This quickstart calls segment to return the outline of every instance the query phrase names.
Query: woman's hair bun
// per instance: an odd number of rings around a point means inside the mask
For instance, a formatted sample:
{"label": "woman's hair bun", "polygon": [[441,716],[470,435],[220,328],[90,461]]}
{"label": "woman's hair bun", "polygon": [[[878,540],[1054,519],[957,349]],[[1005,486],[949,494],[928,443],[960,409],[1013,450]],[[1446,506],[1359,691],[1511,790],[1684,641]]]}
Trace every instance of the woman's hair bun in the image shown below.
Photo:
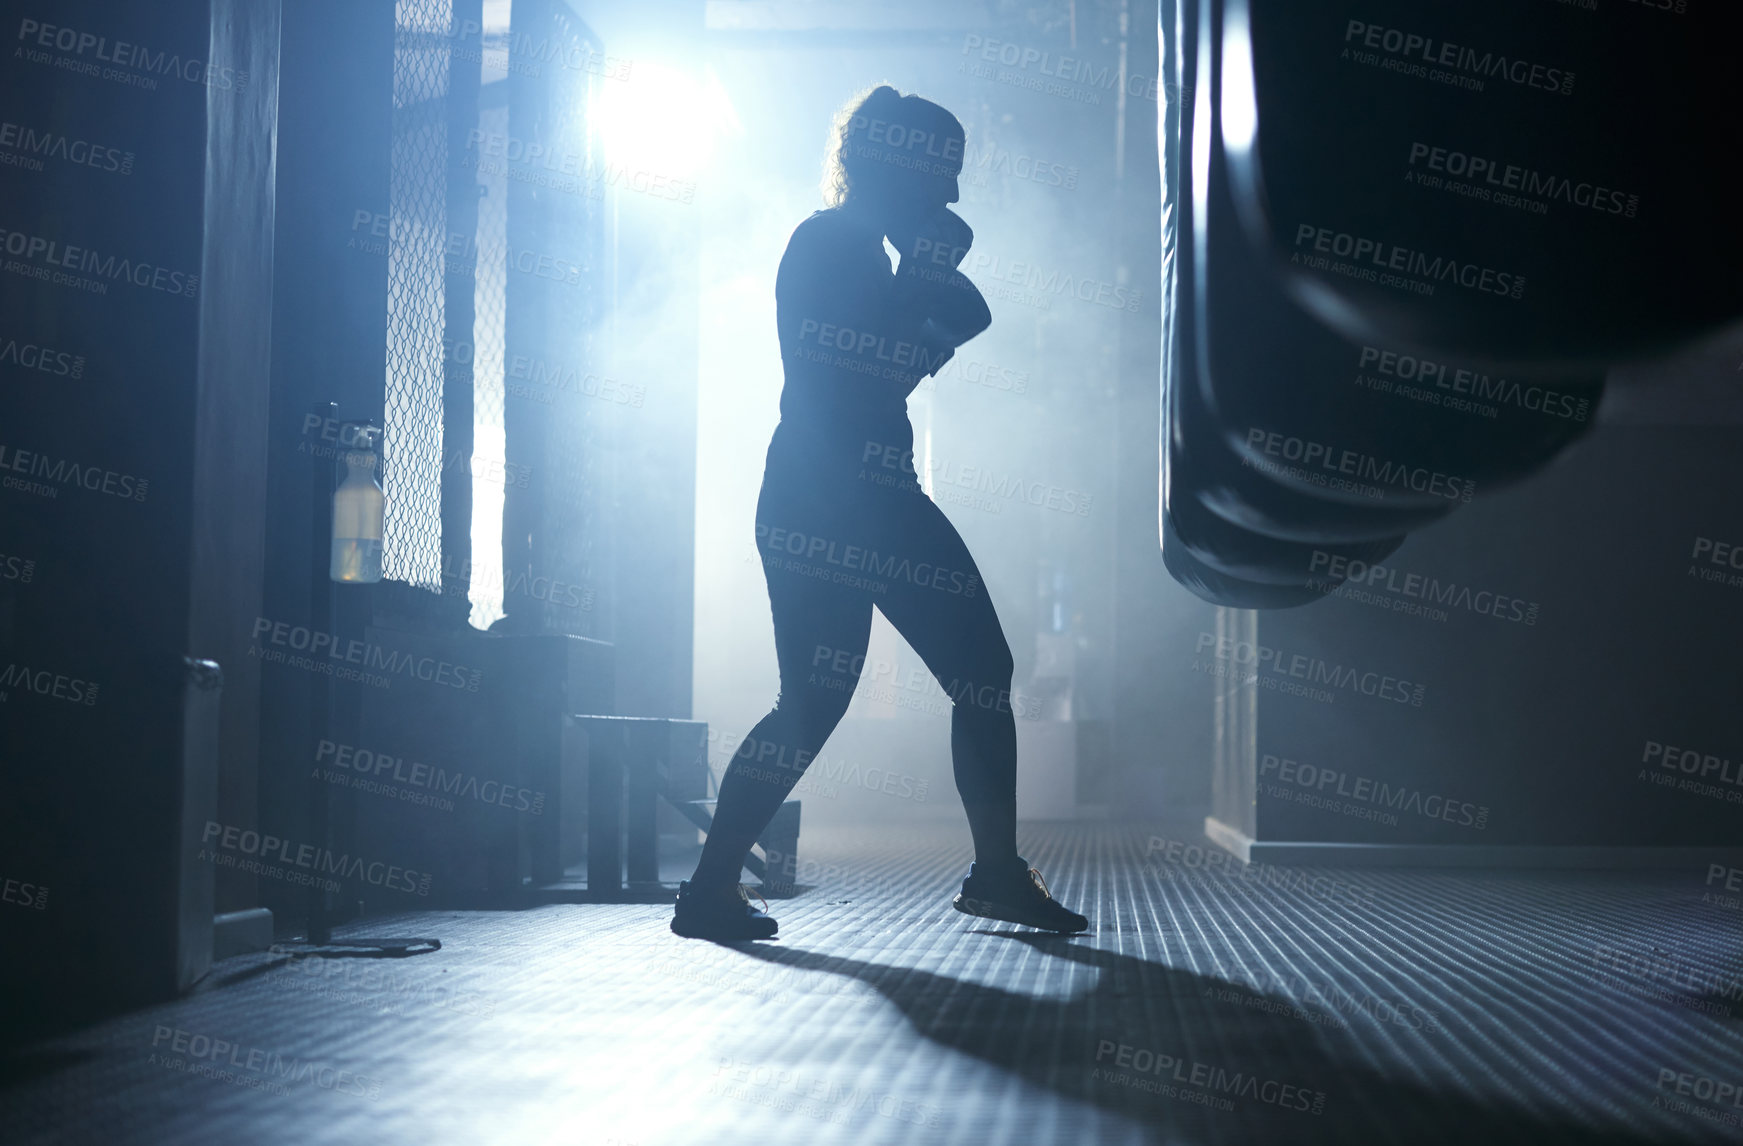
{"label": "woman's hair bun", "polygon": [[954,137],[958,142],[942,158],[961,169],[963,126],[946,108],[916,95],[905,95],[889,84],[879,84],[850,98],[834,116],[826,149],[822,186],[826,206],[839,206],[857,191],[914,169],[913,159],[934,160],[941,158],[937,150],[925,156],[895,156],[893,147],[867,139],[874,120],[903,125],[903,137],[914,141],[931,136]]}
{"label": "woman's hair bun", "polygon": [[903,97],[897,89],[887,84],[882,84],[873,88],[858,102],[857,109],[861,113],[877,108],[899,106]]}

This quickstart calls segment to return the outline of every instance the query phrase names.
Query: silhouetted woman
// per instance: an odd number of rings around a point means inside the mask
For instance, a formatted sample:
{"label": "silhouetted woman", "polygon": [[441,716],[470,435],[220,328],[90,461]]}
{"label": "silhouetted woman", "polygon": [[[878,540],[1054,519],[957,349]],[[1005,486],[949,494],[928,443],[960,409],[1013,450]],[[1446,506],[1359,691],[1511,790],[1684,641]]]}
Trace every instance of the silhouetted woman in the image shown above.
{"label": "silhouetted woman", "polygon": [[[776,920],[752,906],[738,879],[748,852],[844,714],[859,680],[875,605],[913,647],[953,700],[951,746],[955,781],[970,823],[976,858],[953,904],[965,913],[1065,932],[1084,930],[1087,920],[1056,902],[1017,850],[1015,837],[1016,735],[1010,700],[1012,657],[979,571],[957,531],[917,483],[905,399],[914,388],[992,320],[982,296],[959,270],[973,231],[946,206],[957,201],[965,138],[961,124],[938,104],[879,85],[837,115],[824,172],[825,208],[796,227],[778,270],[776,321],[786,381],[756,511],[756,535],[771,604],[780,678],[778,702],[739,747],[722,780],[713,824],[693,878],[681,885],[671,929],[681,935],[722,939],[766,938],[777,932]],[[893,275],[883,244],[886,236],[901,258]]]}

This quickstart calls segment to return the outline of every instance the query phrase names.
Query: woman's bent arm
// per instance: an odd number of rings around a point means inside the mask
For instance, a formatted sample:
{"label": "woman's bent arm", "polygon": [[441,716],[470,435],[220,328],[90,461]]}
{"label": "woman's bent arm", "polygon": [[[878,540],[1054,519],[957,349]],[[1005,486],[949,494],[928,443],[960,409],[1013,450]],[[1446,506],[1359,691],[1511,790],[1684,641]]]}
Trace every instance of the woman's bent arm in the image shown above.
{"label": "woman's bent arm", "polygon": [[923,232],[905,240],[895,281],[911,313],[924,323],[930,335],[947,341],[951,347],[959,346],[991,326],[991,312],[976,286],[958,269],[972,242],[973,230],[958,216],[947,209]]}

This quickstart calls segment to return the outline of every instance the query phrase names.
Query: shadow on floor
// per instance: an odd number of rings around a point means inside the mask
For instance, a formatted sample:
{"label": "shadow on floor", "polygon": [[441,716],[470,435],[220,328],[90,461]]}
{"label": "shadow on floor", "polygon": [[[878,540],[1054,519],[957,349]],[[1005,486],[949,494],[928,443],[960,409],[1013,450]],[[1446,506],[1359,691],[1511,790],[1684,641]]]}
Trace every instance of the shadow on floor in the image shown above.
{"label": "shadow on floor", "polygon": [[[1672,1138],[1590,1128],[1513,1106],[1495,1105],[1378,1073],[1373,1064],[1388,1059],[1384,1038],[1448,1038],[1407,1029],[1381,1035],[1376,1024],[1358,1018],[1342,1031],[1253,1005],[1259,1000],[1289,1008],[1291,1000],[1236,988],[1247,1005],[1211,997],[1232,985],[1217,978],[1083,945],[1079,940],[1024,931],[983,929],[989,941],[1019,942],[1045,954],[1098,969],[1095,988],[1069,1001],[1047,999],[914,969],[765,944],[731,944],[733,950],[766,963],[857,978],[883,995],[927,1038],[1058,1094],[1141,1122],[1155,1142],[1424,1143],[1572,1143],[1618,1146],[1708,1140],[1695,1136]],[[1116,1065],[1121,1045],[1153,1056],[1171,1056],[1179,1065],[1144,1072]],[[1121,1075],[1173,1090],[1155,1093],[1115,1080]],[[1510,1081],[1498,1075],[1474,1082],[1496,1092]],[[1311,1114],[1312,1091],[1324,1094],[1322,1114]],[[1232,1102],[1233,1111],[1203,1104],[1213,1097]],[[1618,1079],[1618,1085],[1642,1085],[1638,1079]]]}

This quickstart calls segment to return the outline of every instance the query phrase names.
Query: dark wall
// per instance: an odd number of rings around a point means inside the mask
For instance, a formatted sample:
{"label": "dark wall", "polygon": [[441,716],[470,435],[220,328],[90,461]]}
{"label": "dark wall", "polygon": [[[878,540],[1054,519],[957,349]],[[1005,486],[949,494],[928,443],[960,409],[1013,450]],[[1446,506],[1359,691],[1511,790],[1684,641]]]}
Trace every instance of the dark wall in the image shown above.
{"label": "dark wall", "polygon": [[[1743,686],[1733,641],[1743,630],[1743,592],[1697,543],[1737,540],[1734,478],[1743,455],[1733,428],[1601,426],[1547,470],[1515,488],[1478,499],[1441,524],[1421,530],[1384,564],[1395,570],[1305,608],[1259,614],[1257,642],[1283,657],[1309,657],[1296,673],[1260,672],[1271,683],[1311,684],[1333,699],[1287,695],[1267,686],[1258,692],[1259,839],[1516,844],[1694,845],[1734,843],[1743,804],[1743,744],[1738,740],[1737,699]],[[1314,661],[1408,684],[1376,696],[1312,679]],[[1696,751],[1700,773],[1667,767],[1648,742]],[[1378,806],[1382,781],[1404,809]],[[1709,785],[1704,791],[1677,788],[1685,778]],[[1305,766],[1344,774],[1330,782]],[[1394,823],[1368,818],[1370,811],[1392,814]]]}
{"label": "dark wall", "polygon": [[[233,322],[231,308],[261,297],[260,222],[260,147],[208,168],[209,150],[251,139],[271,156],[273,7],[254,4],[242,19],[202,1],[140,7],[105,1],[43,6],[6,4],[0,18],[15,43],[0,80],[10,162],[0,166],[6,253],[0,280],[0,423],[7,483],[0,491],[0,750],[0,870],[39,889],[29,909],[7,902],[5,958],[28,968],[44,1002],[77,981],[80,1007],[165,997],[198,961],[183,959],[191,940],[177,931],[183,900],[210,902],[211,872],[181,848],[182,805],[210,806],[213,791],[184,792],[183,656],[231,656],[222,617],[242,611],[252,587],[247,523],[259,517],[249,481],[226,475],[246,446],[260,370],[261,326]],[[250,717],[245,703],[222,711],[228,744],[245,753]]]}

